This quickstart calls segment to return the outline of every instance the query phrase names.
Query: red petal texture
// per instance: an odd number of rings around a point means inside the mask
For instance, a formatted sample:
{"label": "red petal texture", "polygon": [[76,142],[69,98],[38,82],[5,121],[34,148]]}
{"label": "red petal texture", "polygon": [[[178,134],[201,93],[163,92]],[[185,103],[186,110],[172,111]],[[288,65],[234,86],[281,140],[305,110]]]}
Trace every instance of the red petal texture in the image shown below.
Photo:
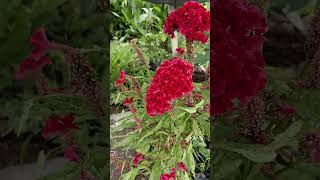
{"label": "red petal texture", "polygon": [[178,166],[179,170],[186,172],[188,171],[187,167],[186,166],[183,162],[179,162],[181,163],[178,163]]}
{"label": "red petal texture", "polygon": [[312,155],[312,160],[315,162],[320,162],[320,144],[313,150]]}
{"label": "red petal texture", "polygon": [[170,13],[165,22],[164,28],[164,32],[168,34],[172,38],[174,38],[174,31],[177,30],[183,35],[190,41],[199,41],[203,43],[206,43],[208,39],[204,33],[204,32],[208,32],[210,29],[210,12],[205,9],[201,4],[195,1],[189,1],[184,3],[184,5],[174,11]]}
{"label": "red petal texture", "polygon": [[80,158],[77,153],[76,150],[76,149],[75,145],[70,145],[66,147],[65,146],[64,153],[64,158],[70,161],[71,162],[79,163],[80,162]]}
{"label": "red petal texture", "polygon": [[69,130],[74,129],[79,129],[78,127],[73,124],[74,118],[74,116],[70,115],[66,115],[62,118],[61,118],[57,116],[53,116],[49,117],[45,126],[43,130],[42,131],[42,137],[46,139],[53,135],[65,135]]}
{"label": "red petal texture", "polygon": [[143,158],[143,155],[141,153],[137,153],[134,157],[133,161],[133,165],[136,167],[137,167],[141,160],[142,162]]}
{"label": "red petal texture", "polygon": [[122,85],[125,81],[125,75],[126,75],[124,71],[125,70],[121,70],[119,76],[119,78],[116,82],[115,86],[118,87]]}
{"label": "red petal texture", "polygon": [[184,49],[182,48],[176,48],[176,50],[180,55],[184,54]]}
{"label": "red petal texture", "polygon": [[210,108],[211,115],[215,115],[222,114],[233,109],[232,99],[238,99],[242,104],[247,103],[250,97],[254,96],[265,87],[267,80],[266,73],[264,69],[264,64],[265,64],[262,53],[263,41],[263,34],[267,31],[267,27],[265,19],[257,7],[250,4],[245,0],[227,0],[223,1],[215,1],[213,5],[212,34],[211,41],[211,56],[213,60],[210,64],[211,97],[211,104]]}
{"label": "red petal texture", "polygon": [[49,42],[47,37],[45,33],[45,29],[41,27],[42,28],[38,28],[33,34],[31,38],[31,43],[33,47],[33,49],[31,55],[35,60],[37,60],[41,58],[51,47],[51,43]]}
{"label": "red petal texture", "polygon": [[46,65],[48,64],[52,64],[52,61],[48,58],[44,56],[40,57],[40,59],[38,60],[35,59],[30,56],[29,56],[21,62],[19,66],[19,70],[16,76],[17,81],[18,80],[21,80],[25,78],[26,76],[26,75],[38,72],[41,72],[42,68]]}
{"label": "red petal texture", "polygon": [[193,90],[192,72],[193,68],[191,64],[180,58],[176,57],[169,60],[164,61],[157,70],[155,75],[152,80],[151,84],[147,91],[146,100],[146,106],[147,112],[149,116],[161,115],[170,110],[170,105],[171,101],[181,97],[185,94]]}

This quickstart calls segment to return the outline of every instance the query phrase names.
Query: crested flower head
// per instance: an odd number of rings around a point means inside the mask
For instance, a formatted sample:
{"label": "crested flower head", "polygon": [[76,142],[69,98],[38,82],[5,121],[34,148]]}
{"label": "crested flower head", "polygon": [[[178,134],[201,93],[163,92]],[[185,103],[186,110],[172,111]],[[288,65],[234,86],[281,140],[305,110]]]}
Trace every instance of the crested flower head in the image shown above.
{"label": "crested flower head", "polygon": [[161,115],[170,110],[170,105],[171,101],[181,97],[185,94],[193,90],[192,71],[193,68],[191,64],[180,58],[177,57],[163,62],[157,70],[155,76],[154,76],[150,86],[147,91],[146,100],[146,106],[147,112],[149,116],[154,116],[158,114]]}
{"label": "crested flower head", "polygon": [[174,31],[177,30],[190,41],[199,41],[203,43],[207,42],[208,38],[204,33],[204,32],[208,32],[210,29],[210,12],[205,9],[201,4],[195,1],[188,1],[181,7],[170,13],[165,22],[164,28],[164,32],[168,34],[172,38],[174,38]]}

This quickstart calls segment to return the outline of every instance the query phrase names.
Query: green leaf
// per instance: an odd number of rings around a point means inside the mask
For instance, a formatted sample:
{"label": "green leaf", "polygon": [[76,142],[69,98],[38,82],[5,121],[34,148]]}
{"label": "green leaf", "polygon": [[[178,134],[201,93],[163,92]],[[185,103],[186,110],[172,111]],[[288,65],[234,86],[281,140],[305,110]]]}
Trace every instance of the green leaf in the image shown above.
{"label": "green leaf", "polygon": [[161,173],[161,169],[160,171],[161,167],[161,162],[158,160],[157,159],[152,167],[152,169],[150,175],[149,180],[153,180],[160,179]]}
{"label": "green leaf", "polygon": [[193,134],[196,136],[203,136],[203,133],[199,127],[197,121],[194,119],[192,119],[192,126]]}
{"label": "green leaf", "polygon": [[122,180],[135,180],[135,178],[138,174],[139,173],[139,169],[135,169],[137,168],[133,169],[127,173],[122,175],[120,178]]}
{"label": "green leaf", "polygon": [[287,128],[283,133],[279,134],[275,137],[275,139],[272,143],[268,145],[269,148],[273,150],[276,150],[282,147],[287,145],[294,140],[295,140],[294,137],[298,134],[302,127],[302,122],[300,121],[296,121]]}
{"label": "green leaf", "polygon": [[228,155],[230,156],[225,156],[222,161],[221,161],[217,164],[214,165],[214,168],[213,179],[229,179],[227,178],[231,176],[230,175],[235,173],[235,172],[239,171],[239,168],[243,160],[236,156]]}
{"label": "green leaf", "polygon": [[27,119],[28,120],[30,112],[31,107],[32,108],[34,101],[33,103],[33,99],[29,99],[31,100],[27,100],[24,105],[22,113],[22,114],[18,125],[17,132],[18,137],[23,131],[26,124]]}
{"label": "green leaf", "polygon": [[201,101],[194,106],[196,107],[179,107],[176,109],[180,109],[185,111],[191,114],[195,113],[198,111],[196,110],[203,106],[204,102],[204,100]]}
{"label": "green leaf", "polygon": [[157,124],[155,128],[150,131],[141,138],[138,143],[139,144],[147,137],[153,134],[161,128],[163,123],[163,119],[162,118],[158,124]]}
{"label": "green leaf", "polygon": [[192,143],[190,143],[188,148],[184,155],[183,160],[187,167],[194,176],[195,173],[195,160],[193,156],[193,148]]}
{"label": "green leaf", "polygon": [[276,156],[276,153],[272,150],[268,148],[265,146],[249,144],[245,144],[226,142],[222,142],[224,143],[216,143],[216,146],[217,148],[221,148],[227,150],[238,153],[242,155],[255,162],[270,162],[274,160]]}
{"label": "green leaf", "polygon": [[57,9],[57,7],[58,7],[65,3],[68,0],[53,0],[55,1],[49,0],[36,0],[38,1],[33,1],[32,8],[32,19],[37,18],[44,15],[44,14],[48,14]]}

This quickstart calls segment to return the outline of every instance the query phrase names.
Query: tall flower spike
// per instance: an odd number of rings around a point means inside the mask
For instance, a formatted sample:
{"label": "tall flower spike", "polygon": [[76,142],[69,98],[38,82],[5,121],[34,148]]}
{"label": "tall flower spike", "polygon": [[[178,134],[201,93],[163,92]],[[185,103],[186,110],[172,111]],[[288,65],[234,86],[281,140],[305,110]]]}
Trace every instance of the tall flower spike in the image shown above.
{"label": "tall flower spike", "polygon": [[174,58],[163,62],[157,70],[155,75],[152,80],[151,84],[147,91],[146,100],[146,106],[147,112],[149,116],[161,115],[170,110],[170,102],[181,97],[185,94],[193,90],[192,73],[192,69],[193,71],[192,65],[188,63],[184,60],[178,57]]}
{"label": "tall flower spike", "polygon": [[104,114],[102,107],[100,89],[95,77],[94,71],[91,66],[81,55],[79,50],[78,49],[68,48],[69,49],[65,49],[65,58],[67,62],[71,65],[71,73],[73,86],[78,92],[78,93],[86,98],[94,111],[95,111],[97,116],[103,116]]}

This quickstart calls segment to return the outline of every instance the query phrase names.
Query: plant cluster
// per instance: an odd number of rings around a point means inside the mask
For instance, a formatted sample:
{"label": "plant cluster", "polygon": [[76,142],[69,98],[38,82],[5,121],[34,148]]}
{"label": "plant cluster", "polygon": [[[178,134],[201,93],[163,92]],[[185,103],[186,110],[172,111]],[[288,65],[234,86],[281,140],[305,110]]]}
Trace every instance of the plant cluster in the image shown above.
{"label": "plant cluster", "polygon": [[[194,82],[193,73],[195,69],[194,66],[195,51],[194,46],[196,42],[187,39],[191,36],[194,37],[209,30],[209,21],[210,13],[200,3],[191,1],[185,4],[168,15],[165,24],[169,24],[177,13],[185,12],[191,14],[187,16],[198,19],[196,17],[205,19],[197,24],[190,24],[190,30],[187,35],[180,32],[183,29],[177,29],[180,33],[188,42],[189,46],[186,51],[181,47],[176,50],[180,53],[175,57],[172,57],[165,60],[153,71],[149,62],[144,60],[144,54],[140,51],[137,45],[135,45],[135,51],[137,60],[145,73],[145,77],[140,77],[130,72],[121,71],[118,79],[113,82],[124,96],[123,106],[128,106],[131,113],[128,117],[121,119],[120,125],[113,128],[111,149],[120,151],[127,150],[122,161],[122,167],[127,167],[129,164],[131,169],[116,167],[113,173],[118,174],[122,174],[121,179],[131,179],[145,177],[145,178],[166,180],[173,179],[190,179],[195,176],[196,172],[208,170],[209,158],[208,140],[210,136],[209,119],[209,92],[208,79],[198,83]],[[186,18],[178,22],[182,24],[186,22]],[[196,29],[200,25],[205,28]],[[171,32],[166,32],[169,36]]]}
{"label": "plant cluster", "polygon": [[216,85],[212,92],[213,96],[211,100],[213,104],[211,111],[214,116],[214,132],[215,148],[213,152],[213,164],[212,162],[213,179],[318,179],[320,175],[318,171],[319,165],[318,155],[319,137],[318,106],[314,99],[318,99],[319,95],[316,83],[319,79],[317,75],[317,53],[311,49],[317,49],[316,30],[317,10],[310,29],[310,35],[306,50],[310,59],[299,65],[296,72],[290,68],[284,68],[265,66],[262,50],[263,44],[263,34],[267,29],[266,21],[262,12],[252,4],[244,0],[231,0],[223,3],[216,1],[213,5],[213,20],[214,33],[212,39],[212,55],[214,60],[211,66],[213,71],[211,75],[212,85]]}
{"label": "plant cluster", "polygon": [[[72,179],[79,179],[86,180],[100,178],[106,176],[105,168],[106,164],[100,165],[101,161],[96,159],[98,154],[101,154],[106,147],[105,140],[100,137],[106,135],[104,128],[97,128],[105,124],[104,119],[104,109],[102,105],[102,97],[100,93],[100,88],[96,80],[95,73],[93,69],[82,54],[80,50],[69,46],[48,40],[46,33],[44,28],[38,28],[33,34],[31,38],[31,44],[33,48],[31,52],[21,63],[16,77],[20,80],[31,79],[37,81],[37,89],[40,97],[32,99],[30,106],[33,106],[33,101],[38,101],[43,104],[48,101],[48,107],[55,108],[50,102],[55,100],[50,97],[62,97],[67,96],[71,98],[77,98],[86,106],[87,112],[78,107],[73,110],[68,109],[64,109],[63,114],[58,111],[52,113],[45,122],[41,132],[42,137],[46,140],[55,140],[63,150],[65,159],[69,160],[71,163],[72,172],[64,172]],[[50,51],[61,51],[64,55],[63,63],[70,68],[70,77],[68,86],[62,88],[50,87],[43,70],[45,65],[51,65],[54,63],[47,56]],[[66,106],[78,106],[79,104],[72,102]],[[95,120],[94,122],[89,122],[88,119]],[[58,178],[54,174],[51,178]],[[101,158],[106,160],[106,155],[105,158]]]}

